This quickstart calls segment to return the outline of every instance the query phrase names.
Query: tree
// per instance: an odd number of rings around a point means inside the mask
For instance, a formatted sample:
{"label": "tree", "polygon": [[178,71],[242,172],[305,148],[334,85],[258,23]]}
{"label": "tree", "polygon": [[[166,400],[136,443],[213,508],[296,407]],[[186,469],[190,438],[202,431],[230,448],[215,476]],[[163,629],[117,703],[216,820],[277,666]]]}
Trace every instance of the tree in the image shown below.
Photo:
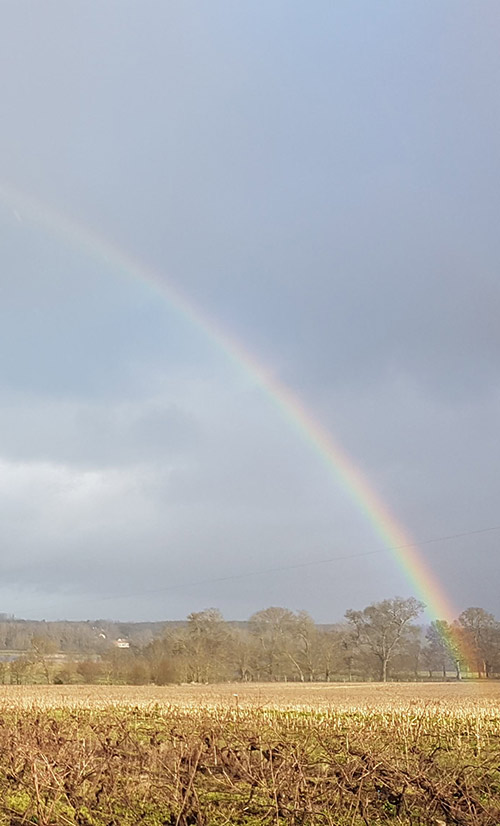
{"label": "tree", "polygon": [[420,669],[423,659],[422,627],[411,625],[407,629],[403,646],[400,647],[393,661],[393,668],[397,674],[406,680],[413,678],[416,682],[419,677]]}
{"label": "tree", "polygon": [[258,648],[257,641],[249,634],[247,629],[240,628],[236,628],[232,630],[228,653],[228,657],[237,679],[242,682],[246,682],[254,679],[258,668]]}
{"label": "tree", "polygon": [[500,626],[492,614],[478,607],[472,607],[463,611],[458,618],[458,623],[465,635],[465,646],[475,660],[476,669],[479,676],[490,676],[493,664],[498,656],[500,637]]}
{"label": "tree", "polygon": [[20,656],[10,662],[10,675],[11,683],[18,685],[28,682],[32,671],[32,662],[27,656]]}
{"label": "tree", "polygon": [[287,652],[287,656],[297,671],[299,678],[303,683],[306,679],[311,682],[315,679],[315,673],[317,668],[319,651],[318,638],[318,630],[311,616],[305,611],[299,611],[295,616],[292,624],[295,626],[293,636],[293,643],[289,648]]}
{"label": "tree", "polygon": [[[444,680],[447,678],[447,671],[450,666],[457,668],[457,661],[459,664],[459,654],[455,645],[451,642],[453,633],[447,622],[443,620],[436,620],[431,623],[426,632],[426,638],[427,644],[423,652],[424,659],[431,674],[434,670],[439,670]],[[461,677],[459,668],[457,674],[457,678]]]}
{"label": "tree", "polygon": [[219,609],[210,608],[199,612],[192,612],[187,619],[187,627],[184,639],[184,651],[189,667],[191,680],[197,682],[208,682],[225,678],[227,666],[227,647],[229,636],[229,629]]}
{"label": "tree", "polygon": [[352,628],[345,624],[330,627],[317,629],[315,644],[317,652],[316,658],[317,662],[317,671],[321,674],[321,678],[328,682],[342,675],[347,677],[350,682],[353,678],[356,650],[356,643]]}
{"label": "tree", "polygon": [[103,676],[104,671],[102,663],[91,660],[77,662],[76,668],[77,674],[82,678],[85,683],[92,684],[98,683]]}
{"label": "tree", "polygon": [[379,667],[379,676],[382,682],[387,682],[388,667],[393,657],[402,650],[405,642],[408,638],[411,627],[411,621],[418,617],[425,607],[423,603],[412,597],[405,599],[397,597],[372,604],[361,611],[348,610],[345,615],[355,632],[356,638],[359,646],[373,655],[378,663]]}
{"label": "tree", "polygon": [[33,663],[39,665],[42,671],[45,680],[49,685],[50,681],[49,663],[52,657],[57,651],[57,646],[55,642],[46,635],[32,635],[29,656]]}
{"label": "tree", "polygon": [[290,660],[290,655],[292,651],[294,635],[296,628],[296,617],[291,610],[279,607],[270,607],[254,614],[249,621],[249,628],[250,632],[258,643],[258,674],[263,673],[269,680],[276,680],[286,672],[286,659]]}

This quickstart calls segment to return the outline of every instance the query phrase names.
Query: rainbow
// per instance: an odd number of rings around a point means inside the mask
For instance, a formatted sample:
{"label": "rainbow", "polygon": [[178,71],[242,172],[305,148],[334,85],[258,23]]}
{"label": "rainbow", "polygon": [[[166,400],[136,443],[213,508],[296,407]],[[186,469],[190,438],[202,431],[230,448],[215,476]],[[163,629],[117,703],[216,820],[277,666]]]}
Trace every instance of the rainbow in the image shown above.
{"label": "rainbow", "polygon": [[216,321],[194,304],[173,284],[160,274],[102,236],[94,230],[71,219],[13,187],[2,184],[0,188],[0,198],[20,222],[26,218],[72,246],[129,277],[146,283],[158,293],[178,315],[202,331],[238,366],[244,369],[269,397],[284,417],[316,452],[329,469],[391,553],[418,597],[424,602],[432,619],[444,620],[448,627],[444,636],[450,651],[459,651],[464,664],[473,663],[470,654],[451,626],[458,613],[417,545],[375,492],[364,474],[327,429],[318,422],[314,415],[299,398],[261,363],[235,338],[222,329]]}

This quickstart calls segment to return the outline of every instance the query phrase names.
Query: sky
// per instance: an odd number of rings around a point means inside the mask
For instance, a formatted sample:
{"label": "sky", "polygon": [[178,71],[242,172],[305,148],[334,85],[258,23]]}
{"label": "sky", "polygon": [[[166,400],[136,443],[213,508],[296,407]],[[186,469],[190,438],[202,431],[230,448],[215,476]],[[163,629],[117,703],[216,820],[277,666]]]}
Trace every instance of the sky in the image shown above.
{"label": "sky", "polygon": [[183,0],[72,0],[7,0],[1,6],[0,57],[0,609],[24,618],[160,620],[215,606],[229,619],[243,619],[271,604],[309,611],[318,622],[340,621],[345,611],[393,596],[422,596],[339,475],[257,375],[266,370],[343,449],[409,537],[414,537],[439,589],[458,611],[477,605],[498,615],[499,515],[500,328],[499,319],[500,9],[496,0],[329,1],[215,0],[205,4]]}

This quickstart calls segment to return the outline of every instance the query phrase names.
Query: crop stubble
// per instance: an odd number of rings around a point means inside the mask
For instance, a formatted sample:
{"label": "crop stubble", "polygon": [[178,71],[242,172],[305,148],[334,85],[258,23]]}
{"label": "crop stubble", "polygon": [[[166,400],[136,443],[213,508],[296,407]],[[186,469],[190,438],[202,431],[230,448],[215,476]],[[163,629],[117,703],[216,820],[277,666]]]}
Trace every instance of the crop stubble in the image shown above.
{"label": "crop stubble", "polygon": [[0,824],[106,826],[139,824],[187,826],[221,826],[225,824],[359,825],[376,824],[494,826],[500,824],[500,684],[487,682],[467,684],[378,685],[249,685],[149,687],[101,686],[2,687],[0,691]]}

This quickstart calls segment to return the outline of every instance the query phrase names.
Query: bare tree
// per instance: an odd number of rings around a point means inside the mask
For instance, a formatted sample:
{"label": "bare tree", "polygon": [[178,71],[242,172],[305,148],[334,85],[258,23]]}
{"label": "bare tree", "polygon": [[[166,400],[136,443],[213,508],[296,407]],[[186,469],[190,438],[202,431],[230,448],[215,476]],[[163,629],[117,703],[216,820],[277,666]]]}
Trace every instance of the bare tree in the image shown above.
{"label": "bare tree", "polygon": [[315,642],[317,667],[317,671],[321,674],[323,679],[328,682],[342,675],[352,681],[354,673],[356,656],[356,641],[352,629],[346,624],[340,624],[332,627],[318,629]]}
{"label": "bare tree", "polygon": [[490,676],[493,664],[498,656],[500,637],[500,625],[491,613],[477,607],[471,607],[462,612],[457,621],[465,633],[467,647],[476,661],[476,668],[479,676]]}
{"label": "bare tree", "polygon": [[188,616],[185,637],[186,652],[191,672],[191,679],[197,682],[209,682],[226,678],[228,637],[229,631],[226,622],[218,609],[211,608],[198,612],[193,612]]}
{"label": "bare tree", "polygon": [[453,637],[451,628],[445,620],[434,620],[427,629],[426,634],[427,645],[423,651],[423,658],[431,674],[434,671],[440,671],[443,679],[445,680],[447,676],[448,667],[454,667],[456,671],[457,679],[460,679],[460,668],[459,653],[456,646],[452,641]]}
{"label": "bare tree", "polygon": [[387,681],[388,667],[392,659],[402,648],[405,641],[408,637],[408,630],[411,626],[411,621],[417,618],[425,607],[423,603],[412,597],[405,599],[397,597],[372,604],[361,611],[348,610],[345,615],[355,632],[359,646],[370,652],[376,659],[379,665],[379,676],[382,682]]}
{"label": "bare tree", "polygon": [[318,630],[311,616],[305,611],[300,611],[295,615],[294,624],[295,626],[293,638],[294,643],[287,652],[289,659],[297,670],[299,677],[302,682],[306,680],[311,681],[315,679],[318,657]]}
{"label": "bare tree", "polygon": [[237,628],[232,630],[229,648],[229,659],[234,669],[235,676],[242,682],[246,682],[254,679],[258,670],[258,655],[259,653],[257,641],[249,634],[247,629]]}
{"label": "bare tree", "polygon": [[31,639],[29,654],[29,659],[40,667],[47,685],[50,683],[50,676],[49,665],[51,658],[57,651],[57,646],[55,642],[46,635],[33,635]]}
{"label": "bare tree", "polygon": [[296,625],[296,619],[294,614],[291,610],[279,607],[270,607],[254,614],[249,621],[249,630],[258,643],[259,657],[258,666],[259,672],[264,674],[269,680],[278,680],[286,671],[285,661],[290,659]]}

